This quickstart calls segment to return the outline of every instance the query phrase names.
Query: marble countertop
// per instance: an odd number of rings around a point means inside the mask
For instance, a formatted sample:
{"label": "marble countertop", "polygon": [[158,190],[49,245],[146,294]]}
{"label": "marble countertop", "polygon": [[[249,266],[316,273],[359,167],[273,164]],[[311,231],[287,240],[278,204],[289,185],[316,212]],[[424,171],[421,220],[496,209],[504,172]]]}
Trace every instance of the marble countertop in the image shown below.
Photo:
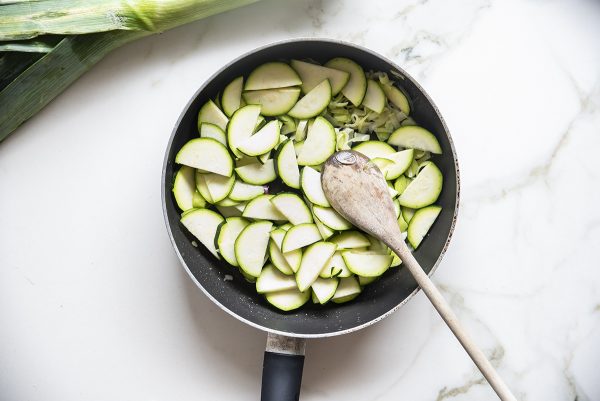
{"label": "marble countertop", "polygon": [[[242,324],[216,307],[198,290],[179,265],[163,224],[159,180],[166,141],[183,107],[199,86],[224,63],[251,49],[276,40],[305,36],[342,39],[366,46],[394,60],[420,81],[442,111],[454,138],[461,166],[462,200],[458,224],[450,249],[433,278],[520,400],[566,400],[591,401],[600,399],[600,271],[596,252],[600,246],[600,2],[589,0],[350,1],[266,1],[142,40],[115,51],[0,146],[0,399],[13,401],[124,400],[258,400],[265,334]],[[308,341],[302,400],[453,400],[494,400],[495,396],[421,293],[392,316],[370,328],[340,337]]]}

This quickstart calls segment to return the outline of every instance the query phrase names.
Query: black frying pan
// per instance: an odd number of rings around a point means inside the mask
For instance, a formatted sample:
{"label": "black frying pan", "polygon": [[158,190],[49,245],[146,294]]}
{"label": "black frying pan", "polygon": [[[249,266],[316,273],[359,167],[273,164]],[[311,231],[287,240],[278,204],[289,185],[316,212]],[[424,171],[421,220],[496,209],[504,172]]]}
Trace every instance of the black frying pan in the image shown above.
{"label": "black frying pan", "polygon": [[[171,190],[174,176],[178,168],[174,161],[176,153],[188,140],[197,137],[197,115],[202,103],[214,98],[232,80],[241,75],[246,75],[256,67],[268,61],[298,59],[312,59],[323,63],[334,57],[347,57],[361,64],[365,70],[394,71],[402,76],[397,84],[408,94],[412,104],[411,116],[421,125],[435,134],[443,149],[443,155],[434,155],[433,159],[444,174],[444,186],[438,202],[443,208],[429,235],[414,254],[425,271],[431,274],[439,263],[449,243],[455,224],[459,195],[459,179],[456,155],[450,134],[436,106],[417,82],[392,62],[369,50],[344,42],[316,39],[298,39],[273,44],[255,50],[232,61],[211,77],[194,95],[181,114],[167,146],[161,181],[163,209],[169,235],[181,262],[198,287],[215,303],[225,311],[243,322],[269,333],[264,363],[262,401],[285,401],[298,399],[304,358],[304,339],[340,335],[364,328],[386,317],[408,301],[419,290],[416,282],[406,269],[391,269],[379,280],[367,286],[354,301],[344,304],[313,305],[308,303],[298,310],[286,313],[278,310],[268,304],[264,298],[256,293],[254,284],[248,283],[237,270],[218,260],[201,246],[197,248],[190,244],[194,238],[180,223],[180,214]],[[233,280],[224,281],[225,274],[233,275]]]}

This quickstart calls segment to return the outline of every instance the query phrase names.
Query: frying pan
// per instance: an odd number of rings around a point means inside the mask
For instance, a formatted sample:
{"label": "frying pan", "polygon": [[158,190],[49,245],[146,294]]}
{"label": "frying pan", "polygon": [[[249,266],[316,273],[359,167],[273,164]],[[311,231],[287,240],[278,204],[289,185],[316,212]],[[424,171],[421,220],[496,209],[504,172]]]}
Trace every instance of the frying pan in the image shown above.
{"label": "frying pan", "polygon": [[[304,360],[305,339],[341,335],[367,327],[390,315],[408,301],[419,290],[416,282],[406,269],[398,268],[389,269],[382,278],[367,286],[354,301],[342,304],[313,305],[309,303],[295,311],[283,312],[272,307],[238,271],[212,255],[202,246],[192,246],[193,237],[180,223],[180,213],[172,193],[173,179],[178,167],[174,162],[177,151],[189,140],[198,136],[197,115],[201,106],[210,99],[214,99],[229,82],[240,75],[245,75],[261,64],[271,61],[297,59],[311,59],[323,63],[334,57],[345,57],[355,60],[367,70],[395,72],[397,84],[405,91],[411,101],[411,116],[421,125],[434,133],[441,145],[443,153],[432,158],[444,174],[444,186],[437,203],[442,206],[442,211],[429,234],[414,254],[425,271],[431,275],[439,264],[447,248],[455,225],[459,196],[459,173],[456,155],[452,140],[443,119],[434,103],[416,81],[391,61],[369,50],[349,43],[319,39],[296,39],[264,46],[235,59],[213,75],[194,95],[185,108],[176,124],[168,143],[164,160],[161,185],[163,212],[171,241],[182,264],[194,282],[213,302],[226,312],[245,323],[268,333],[264,359],[261,401],[285,401],[298,400]],[[231,275],[234,280],[225,280],[225,275]]]}

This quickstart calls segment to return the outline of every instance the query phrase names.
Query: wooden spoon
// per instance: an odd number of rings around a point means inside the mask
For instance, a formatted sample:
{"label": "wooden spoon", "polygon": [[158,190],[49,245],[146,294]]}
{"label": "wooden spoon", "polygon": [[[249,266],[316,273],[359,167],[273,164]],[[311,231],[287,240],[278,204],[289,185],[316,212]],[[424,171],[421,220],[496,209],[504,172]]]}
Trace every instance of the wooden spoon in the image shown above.
{"label": "wooden spoon", "polygon": [[396,253],[413,276],[418,284],[499,397],[503,401],[516,401],[516,399],[480,349],[475,344],[459,323],[457,318],[447,302],[414,257],[402,238],[396,217],[392,200],[389,195],[387,183],[378,167],[362,154],[355,151],[349,150],[335,153],[325,163],[322,172],[322,186],[326,197],[336,211],[357,227],[382,241]]}

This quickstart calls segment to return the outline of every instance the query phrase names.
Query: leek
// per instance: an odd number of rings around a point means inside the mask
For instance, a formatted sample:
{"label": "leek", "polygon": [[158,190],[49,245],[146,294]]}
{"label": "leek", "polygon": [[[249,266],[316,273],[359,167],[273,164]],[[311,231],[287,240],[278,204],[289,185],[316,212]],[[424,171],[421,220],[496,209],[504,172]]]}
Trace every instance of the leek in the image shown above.
{"label": "leek", "polygon": [[36,1],[0,0],[0,94],[0,142],[41,109],[111,51],[133,40],[215,14],[257,1],[253,0],[90,0],[83,1],[69,0],[40,0]]}

